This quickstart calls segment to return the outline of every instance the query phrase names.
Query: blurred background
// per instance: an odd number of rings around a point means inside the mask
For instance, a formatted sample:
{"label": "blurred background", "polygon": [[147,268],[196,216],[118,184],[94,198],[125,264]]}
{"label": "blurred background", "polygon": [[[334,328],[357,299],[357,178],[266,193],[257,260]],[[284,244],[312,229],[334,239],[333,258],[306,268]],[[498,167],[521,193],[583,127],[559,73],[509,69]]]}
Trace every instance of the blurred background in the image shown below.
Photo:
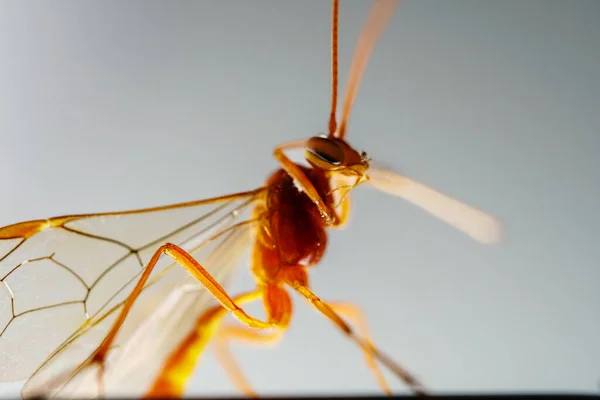
{"label": "blurred background", "polygon": [[[328,253],[311,277],[314,291],[326,300],[351,300],[366,310],[376,344],[438,392],[597,392],[600,375],[600,293],[599,177],[600,125],[600,3],[592,0],[418,1],[403,0],[372,55],[351,115],[348,137],[352,144],[387,166],[501,218],[505,225],[506,240],[498,246],[483,246],[407,203],[370,190],[356,190],[350,228],[332,233]],[[0,167],[2,174],[0,225],[55,215],[136,208],[190,200],[256,188],[276,166],[270,151],[279,143],[312,135],[326,130],[330,97],[330,1],[185,1],[23,2],[6,0],[0,3]],[[258,394],[324,394],[371,393],[379,390],[358,349],[298,297],[291,331],[277,348],[264,350],[235,344],[233,350]],[[357,37],[371,2],[343,0],[340,9],[340,75],[342,92]],[[208,395],[237,393],[209,352],[198,368],[189,393]],[[248,289],[253,282],[246,267],[240,269],[232,290]],[[21,383],[0,383],[0,396],[16,395]],[[401,383],[390,380],[395,391],[406,391]]]}

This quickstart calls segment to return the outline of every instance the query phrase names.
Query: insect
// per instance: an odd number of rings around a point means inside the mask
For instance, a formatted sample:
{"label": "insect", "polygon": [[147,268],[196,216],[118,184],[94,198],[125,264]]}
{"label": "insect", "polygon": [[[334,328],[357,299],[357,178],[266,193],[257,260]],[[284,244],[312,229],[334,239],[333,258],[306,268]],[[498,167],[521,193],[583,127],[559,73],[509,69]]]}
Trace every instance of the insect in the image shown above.
{"label": "insect", "polygon": [[[183,396],[195,365],[209,343],[213,343],[220,360],[237,388],[247,395],[256,395],[228,351],[227,344],[236,340],[268,344],[281,339],[292,319],[291,291],[298,293],[362,351],[382,391],[392,393],[379,367],[384,366],[415,393],[424,393],[422,385],[414,376],[380,350],[366,333],[366,318],[350,303],[330,303],[310,291],[309,270],[320,262],[327,246],[327,230],[343,227],[348,222],[351,190],[364,183],[384,192],[408,200],[485,244],[499,240],[500,224],[495,218],[394,172],[373,168],[367,154],[353,148],[346,139],[347,126],[353,100],[370,54],[397,5],[397,0],[376,0],[362,31],[350,71],[339,126],[337,121],[339,0],[332,0],[332,96],[327,133],[277,146],[272,154],[280,167],[257,189],[214,198],[140,210],[65,216],[22,222],[0,228],[0,381],[10,381],[28,378],[21,395],[98,395],[142,389],[144,396]],[[248,248],[257,287],[235,296],[225,290],[228,278],[241,257]],[[246,304],[262,300],[267,318],[259,320],[245,311]],[[294,163],[285,152],[294,149],[303,149],[306,163]],[[230,323],[223,318],[231,313],[242,324]]]}

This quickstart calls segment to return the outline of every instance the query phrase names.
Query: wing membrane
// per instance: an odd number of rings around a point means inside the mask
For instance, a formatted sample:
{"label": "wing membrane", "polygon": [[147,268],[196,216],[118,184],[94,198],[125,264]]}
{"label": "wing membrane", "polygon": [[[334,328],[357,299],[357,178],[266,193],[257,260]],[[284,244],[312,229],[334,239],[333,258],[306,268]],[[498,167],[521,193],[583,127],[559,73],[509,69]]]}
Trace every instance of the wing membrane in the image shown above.
{"label": "wing membrane", "polygon": [[[108,356],[106,367],[102,374],[103,394],[110,397],[134,396],[139,398],[148,389],[157,375],[165,359],[193,327],[200,314],[210,305],[215,304],[211,295],[192,279],[182,285],[174,287],[149,317],[140,324],[127,339],[122,341],[119,347],[112,350]],[[216,279],[225,284],[244,251],[248,249],[251,241],[251,224],[237,225],[228,232],[206,258],[204,265],[209,271],[213,271]],[[51,385],[46,385],[49,381],[47,376],[39,380],[45,385],[41,390],[46,395],[51,394],[63,397],[99,397],[97,366],[83,371],[73,379],[67,382],[54,379]],[[29,385],[25,391],[26,397],[40,392],[40,388]]]}
{"label": "wing membrane", "polygon": [[[168,241],[179,245],[187,250],[192,250],[204,242],[194,253],[201,263],[227,235],[208,243],[206,239],[234,224],[263,189],[228,196],[162,207],[123,212],[67,216],[21,223],[0,228],[0,381],[13,381],[28,378],[46,359],[37,376],[51,364],[53,370],[78,364],[96,348],[108,330],[120,306],[127,297],[156,248]],[[136,303],[117,338],[116,344],[124,342],[143,319],[150,314],[173,288],[194,281],[182,268],[172,268],[172,260],[162,257],[152,274],[149,283]]]}
{"label": "wing membrane", "polygon": [[403,198],[428,212],[478,241],[485,244],[493,244],[501,241],[502,225],[498,219],[485,213],[480,210],[462,203],[420,183],[394,172],[384,170],[370,169],[368,182],[377,189],[389,194]]}

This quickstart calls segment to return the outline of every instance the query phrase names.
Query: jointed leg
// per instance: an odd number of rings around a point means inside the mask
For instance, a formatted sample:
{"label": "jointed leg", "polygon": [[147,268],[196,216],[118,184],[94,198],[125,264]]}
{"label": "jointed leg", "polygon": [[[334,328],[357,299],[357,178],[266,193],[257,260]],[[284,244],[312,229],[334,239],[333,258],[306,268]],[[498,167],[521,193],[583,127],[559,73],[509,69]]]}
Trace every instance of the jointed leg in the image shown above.
{"label": "jointed leg", "polygon": [[112,347],[115,339],[130,310],[142,291],[160,257],[164,254],[172,258],[198,280],[216,299],[225,310],[232,313],[238,320],[247,325],[256,328],[264,329],[276,327],[276,323],[256,319],[246,314],[227,293],[223,287],[211,276],[209,272],[184,250],[174,244],[168,243],[159,248],[154,254],[128,298],[110,330],[95,352],[72,372],[71,377],[75,375],[92,364],[97,364],[99,368],[99,385],[102,392],[102,385],[101,378],[103,371],[106,355]]}
{"label": "jointed leg", "polygon": [[[202,352],[218,330],[223,318],[228,314],[228,310],[219,305],[211,308],[199,317],[196,323],[196,327],[188,334],[174,351],[168,356],[152,386],[144,396],[146,398],[178,398],[182,397],[188,380],[196,366]],[[235,302],[241,305],[255,300],[259,298],[264,294],[259,290],[235,297]]]}
{"label": "jointed leg", "polygon": [[310,290],[308,286],[308,281],[304,267],[289,267],[282,271],[282,277],[286,282],[289,285],[302,295],[308,301],[322,314],[332,322],[347,336],[373,358],[380,362],[400,379],[406,383],[415,393],[421,395],[425,394],[420,382],[407,371],[379,350],[369,341],[364,340],[358,336],[351,326],[346,323],[336,311],[329,305],[323,301]]}
{"label": "jointed leg", "polygon": [[167,243],[159,248],[154,254],[135,287],[124,305],[122,310],[109,333],[103,341],[95,355],[94,359],[99,359],[104,358],[133,304],[141,292],[145,284],[161,255],[165,254],[173,259],[182,266],[204,286],[218,300],[221,305],[235,316],[239,320],[246,325],[258,328],[269,328],[274,327],[273,323],[258,320],[246,314],[233,300],[227,293],[223,287],[212,277],[208,271],[189,254],[178,246],[170,243]]}
{"label": "jointed leg", "polygon": [[[348,222],[349,218],[350,211],[351,205],[350,196],[346,195],[343,195],[339,203],[336,208],[337,219],[335,223],[331,227],[340,229],[345,227]],[[335,181],[338,185],[342,184],[341,181]]]}
{"label": "jointed leg", "polygon": [[270,333],[264,333],[255,331],[250,328],[227,324],[221,327],[215,338],[214,350],[217,358],[234,385],[245,395],[249,397],[257,397],[257,396],[237,363],[234,359],[227,344],[234,341],[241,341],[261,345],[273,345],[279,341],[283,335],[284,330],[280,330]]}
{"label": "jointed leg", "polygon": [[243,373],[233,358],[227,346],[227,342],[234,340],[239,340],[264,345],[276,343],[282,336],[288,326],[293,312],[291,299],[287,291],[275,285],[267,285],[260,288],[263,290],[263,303],[267,317],[269,321],[276,321],[278,325],[277,331],[268,333],[259,332],[243,327],[229,325],[223,326],[215,344],[216,355],[234,384],[240,391],[249,396],[256,397],[255,393],[249,384]]}
{"label": "jointed leg", "polygon": [[292,142],[276,147],[273,154],[281,166],[296,182],[303,190],[310,199],[317,207],[322,216],[324,217],[328,226],[333,227],[340,228],[344,226],[348,220],[350,205],[350,201],[348,196],[343,196],[341,203],[338,208],[341,211],[338,213],[327,206],[316,190],[314,186],[298,166],[285,155],[284,150],[304,147],[305,143],[303,140],[298,142]]}
{"label": "jointed leg", "polygon": [[[350,320],[357,329],[358,333],[366,342],[370,347],[374,347],[368,327],[366,317],[358,307],[352,304],[344,302],[339,302],[331,303],[327,303],[334,311]],[[385,394],[389,396],[392,395],[391,390],[382,372],[372,354],[368,351],[364,351],[366,361],[379,385]]]}
{"label": "jointed leg", "polygon": [[281,166],[304,191],[306,194],[317,207],[328,225],[335,225],[337,218],[335,212],[328,207],[318,193],[315,187],[297,165],[288,158],[284,153],[284,149],[302,148],[305,144],[304,140],[299,142],[292,142],[276,147],[273,153],[274,156]]}
{"label": "jointed leg", "polygon": [[[165,398],[182,397],[188,379],[191,375],[201,353],[209,341],[217,331],[223,317],[227,314],[228,310],[220,305],[212,308],[203,315],[197,322],[196,329],[190,333],[180,345],[168,358],[162,368],[158,377],[145,397],[158,397]],[[290,296],[282,287],[270,286],[259,287],[256,291],[241,296],[232,301],[242,304],[262,297],[264,303],[267,319],[272,327],[283,330],[288,326],[292,310]],[[244,389],[249,388],[246,382],[242,379],[241,384]],[[259,326],[249,326],[256,329],[266,329]],[[237,381],[238,387],[241,382]]]}

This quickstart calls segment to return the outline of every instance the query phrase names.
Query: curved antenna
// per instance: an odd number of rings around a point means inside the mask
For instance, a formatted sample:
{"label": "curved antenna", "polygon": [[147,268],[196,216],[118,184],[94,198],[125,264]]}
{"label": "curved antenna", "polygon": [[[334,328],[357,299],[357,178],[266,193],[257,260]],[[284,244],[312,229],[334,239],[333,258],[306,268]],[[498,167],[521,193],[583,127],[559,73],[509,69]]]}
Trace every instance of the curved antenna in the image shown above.
{"label": "curved antenna", "polygon": [[377,0],[374,4],[370,14],[362,29],[357,45],[349,74],[347,89],[344,101],[341,122],[336,137],[343,139],[345,135],[348,120],[351,107],[354,101],[358,87],[370,55],[376,43],[387,24],[397,5],[400,0]]}
{"label": "curved antenna", "polygon": [[338,85],[338,48],[339,4],[339,0],[332,0],[332,20],[331,43],[331,72],[332,76],[331,85],[332,92],[331,93],[331,107],[328,127],[329,137],[333,137],[337,129],[336,113],[337,109]]}

